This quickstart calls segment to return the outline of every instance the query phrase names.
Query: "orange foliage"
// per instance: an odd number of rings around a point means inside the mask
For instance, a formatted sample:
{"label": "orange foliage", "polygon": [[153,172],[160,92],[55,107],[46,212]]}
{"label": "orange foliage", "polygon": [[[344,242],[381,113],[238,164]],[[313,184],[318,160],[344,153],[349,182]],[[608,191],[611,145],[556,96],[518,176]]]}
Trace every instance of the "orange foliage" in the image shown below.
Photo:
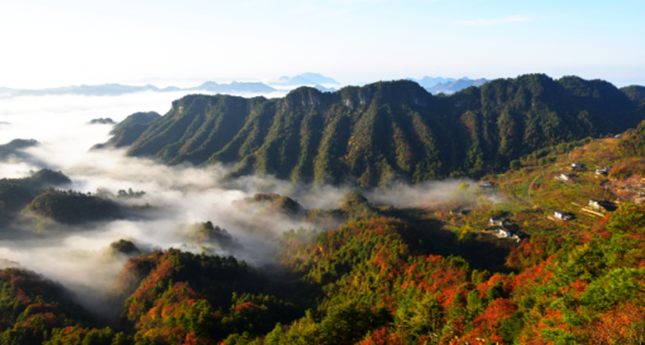
{"label": "orange foliage", "polygon": [[465,270],[454,267],[449,262],[449,261],[440,256],[434,255],[428,255],[411,264],[407,263],[402,267],[402,272],[404,277],[404,281],[401,286],[403,289],[410,288],[416,288],[425,292],[433,293],[438,295],[439,300],[445,307],[449,307],[457,293],[457,288],[466,281],[467,275]]}
{"label": "orange foliage", "polygon": [[492,342],[501,342],[502,338],[498,333],[504,321],[505,321],[517,310],[517,306],[510,300],[503,298],[499,298],[489,304],[484,313],[475,318],[473,322],[475,329],[467,334],[474,336],[482,337]]}
{"label": "orange foliage", "polygon": [[498,282],[502,282],[506,292],[510,292],[513,285],[512,285],[509,277],[499,274],[495,274],[487,281],[481,283],[476,287],[480,294],[479,297],[484,298],[486,293],[491,287],[495,286]]}
{"label": "orange foliage", "polygon": [[553,278],[553,274],[544,268],[548,267],[552,265],[550,262],[551,258],[544,262],[539,265],[526,269],[519,274],[515,276],[515,277],[512,283],[512,290],[519,290],[524,292],[532,288],[533,286],[545,284],[549,280]]}
{"label": "orange foliage", "polygon": [[249,301],[236,306],[235,305],[234,312],[242,313],[242,314],[255,308],[256,308],[256,305]]}
{"label": "orange foliage", "polygon": [[383,327],[372,332],[369,337],[362,341],[356,345],[402,345],[406,343],[396,334],[394,333],[388,333],[387,327]]}
{"label": "orange foliage", "polygon": [[552,254],[553,249],[558,248],[563,242],[561,238],[551,239],[543,237],[533,237],[529,239],[524,239],[520,245],[512,250],[508,257],[507,262],[507,266],[517,269],[525,269],[539,264]]}
{"label": "orange foliage", "polygon": [[182,344],[183,345],[206,345],[212,343],[209,341],[207,341],[203,339],[200,339],[195,333],[191,332],[187,334]]}
{"label": "orange foliage", "polygon": [[594,322],[588,325],[584,331],[585,336],[589,338],[595,344],[634,344],[642,341],[643,326],[643,320],[645,317],[645,308],[629,304],[624,304],[604,313]]}

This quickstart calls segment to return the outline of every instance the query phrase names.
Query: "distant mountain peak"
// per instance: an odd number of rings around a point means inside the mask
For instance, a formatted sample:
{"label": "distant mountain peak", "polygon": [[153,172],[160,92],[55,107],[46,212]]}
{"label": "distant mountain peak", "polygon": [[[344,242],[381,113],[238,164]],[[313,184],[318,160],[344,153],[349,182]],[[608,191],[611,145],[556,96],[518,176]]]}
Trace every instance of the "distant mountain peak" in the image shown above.
{"label": "distant mountain peak", "polygon": [[332,78],[323,76],[323,75],[316,73],[307,72],[299,75],[298,76],[314,82],[317,84],[332,84],[339,85],[339,83]]}
{"label": "distant mountain peak", "polygon": [[294,76],[295,77],[282,76],[276,81],[271,84],[287,85],[290,86],[308,85],[313,86],[317,85],[326,84],[341,85],[332,78],[323,76],[323,75],[316,73],[307,72]]}
{"label": "distant mountain peak", "polygon": [[457,80],[455,78],[451,78],[435,77],[424,76],[424,77],[420,79],[416,79],[410,78],[410,80],[416,81],[418,84],[425,88],[429,88],[441,83],[451,82]]}
{"label": "distant mountain peak", "polygon": [[273,92],[277,90],[269,86],[260,82],[241,82],[233,81],[229,84],[219,84],[213,81],[209,81],[204,83],[197,87],[190,89],[191,90],[199,90],[219,93],[236,92],[263,93]]}
{"label": "distant mountain peak", "polygon": [[208,87],[215,86],[219,85],[219,84],[213,81],[207,81],[198,86],[197,88]]}
{"label": "distant mountain peak", "polygon": [[467,77],[463,77],[463,78],[456,80],[437,84],[431,87],[424,87],[433,94],[440,94],[438,93],[451,94],[457,92],[472,86],[476,86],[478,87],[488,82],[488,80],[483,78],[479,79],[471,79]]}
{"label": "distant mountain peak", "polygon": [[459,79],[452,78],[434,77],[426,76],[420,79],[416,79],[410,78],[410,80],[416,81],[420,85],[432,93],[453,93],[470,86],[480,86],[489,80],[483,79],[476,79],[474,80],[467,77],[463,77]]}

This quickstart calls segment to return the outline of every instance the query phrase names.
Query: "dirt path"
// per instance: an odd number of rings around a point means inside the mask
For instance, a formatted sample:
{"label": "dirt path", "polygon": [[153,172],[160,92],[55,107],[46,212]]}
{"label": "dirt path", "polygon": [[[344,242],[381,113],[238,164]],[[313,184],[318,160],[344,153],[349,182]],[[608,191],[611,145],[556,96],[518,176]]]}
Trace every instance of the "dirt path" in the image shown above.
{"label": "dirt path", "polygon": [[539,175],[534,179],[533,179],[528,188],[528,201],[531,205],[536,206],[532,201],[531,198],[531,190],[535,182],[541,177],[543,177],[543,172]]}

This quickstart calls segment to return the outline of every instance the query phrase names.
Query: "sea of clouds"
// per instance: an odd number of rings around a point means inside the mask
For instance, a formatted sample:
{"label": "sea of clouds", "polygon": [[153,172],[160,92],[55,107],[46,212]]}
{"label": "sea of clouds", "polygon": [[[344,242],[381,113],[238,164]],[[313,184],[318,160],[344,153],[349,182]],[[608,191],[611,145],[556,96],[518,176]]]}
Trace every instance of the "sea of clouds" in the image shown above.
{"label": "sea of clouds", "polygon": [[[233,208],[233,202],[260,192],[271,192],[290,196],[306,208],[332,208],[352,188],[328,186],[314,191],[308,186],[295,186],[291,183],[270,178],[245,177],[225,186],[218,182],[231,168],[221,165],[205,168],[197,168],[187,165],[169,167],[148,159],[127,157],[124,150],[88,150],[95,144],[107,141],[112,125],[88,124],[92,119],[110,118],[117,122],[138,111],[155,111],[164,115],[170,108],[171,102],[187,94],[143,92],[119,96],[99,97],[66,95],[62,96],[19,97],[0,100],[0,145],[15,139],[36,139],[40,145],[24,149],[20,155],[0,163],[0,178],[25,177],[42,168],[61,171],[72,180],[71,184],[60,188],[95,194],[99,189],[116,194],[118,190],[146,191],[143,197],[125,201],[130,204],[154,206],[144,217],[134,217],[75,226],[57,226],[57,231],[43,231],[7,224],[0,226],[0,258],[10,260],[70,287],[87,306],[98,303],[98,296],[106,290],[127,259],[105,260],[104,254],[110,243],[123,238],[131,240],[144,249],[166,249],[172,247],[199,252],[201,248],[188,246],[179,232],[180,225],[209,221],[228,230],[247,250],[233,254],[257,266],[263,265],[271,255],[273,242],[270,238],[287,229],[313,226],[282,215],[267,215],[253,223],[255,230],[250,232],[245,219],[255,212]],[[411,186],[400,185],[396,188],[364,193],[371,202],[382,205],[411,206],[440,201],[452,196],[462,181],[451,180]]]}

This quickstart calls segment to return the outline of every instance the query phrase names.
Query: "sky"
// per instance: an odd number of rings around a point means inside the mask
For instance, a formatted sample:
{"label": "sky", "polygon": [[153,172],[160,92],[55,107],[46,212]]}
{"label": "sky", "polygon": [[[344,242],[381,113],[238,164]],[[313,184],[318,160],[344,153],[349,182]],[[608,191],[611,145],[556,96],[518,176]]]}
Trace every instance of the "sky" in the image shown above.
{"label": "sky", "polygon": [[321,73],[346,84],[428,76],[484,78],[506,78],[529,73],[545,73],[555,78],[565,75],[577,75],[587,79],[605,79],[619,86],[634,84],[645,85],[645,27],[642,20],[645,10],[645,0],[602,1],[438,0],[241,0],[234,1],[200,0],[168,1],[164,0],[56,1],[0,1],[0,41],[3,47],[0,56],[0,87],[36,88],[86,84],[118,83],[167,85],[215,80],[274,80],[283,75],[293,76],[305,72]]}

